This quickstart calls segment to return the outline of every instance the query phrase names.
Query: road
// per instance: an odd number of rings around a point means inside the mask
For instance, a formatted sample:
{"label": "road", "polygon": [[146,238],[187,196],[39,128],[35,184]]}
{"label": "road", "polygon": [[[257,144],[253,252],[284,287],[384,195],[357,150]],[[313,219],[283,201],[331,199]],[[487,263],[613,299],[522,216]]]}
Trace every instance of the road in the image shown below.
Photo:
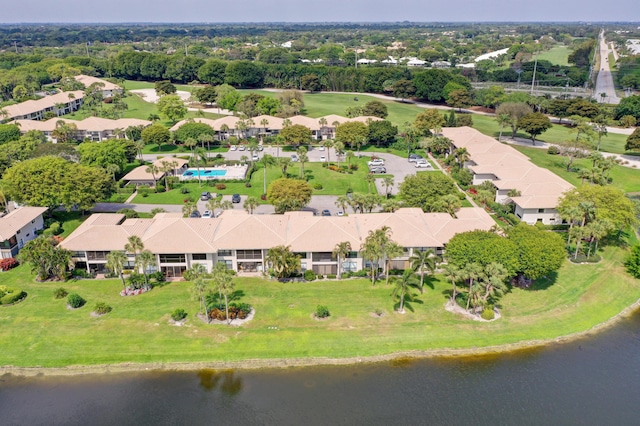
{"label": "road", "polygon": [[[598,73],[596,81],[595,94],[594,93],[597,102],[611,104],[619,104],[620,100],[616,93],[612,74],[610,70],[609,57],[610,50],[609,46],[606,42],[604,35],[604,31],[602,31],[599,38],[600,48],[599,50],[600,54],[600,69]],[[603,92],[606,96],[602,96]]]}

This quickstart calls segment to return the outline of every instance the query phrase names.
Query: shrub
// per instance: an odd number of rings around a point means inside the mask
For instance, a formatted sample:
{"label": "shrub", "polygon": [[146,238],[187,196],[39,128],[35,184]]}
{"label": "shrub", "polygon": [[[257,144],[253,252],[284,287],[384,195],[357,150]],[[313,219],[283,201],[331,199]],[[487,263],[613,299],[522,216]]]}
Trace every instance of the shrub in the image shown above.
{"label": "shrub", "polygon": [[323,185],[320,183],[315,183],[313,186],[314,189],[317,190],[321,190],[323,189]]}
{"label": "shrub", "polygon": [[[237,303],[233,302],[229,304],[229,319],[246,319],[252,309],[251,305],[244,303]],[[226,313],[226,309],[224,303],[217,303],[209,306],[210,311],[209,315],[211,319],[222,321],[227,320]]]}
{"label": "shrub", "polygon": [[55,299],[60,299],[65,298],[68,294],[67,290],[61,287],[56,289],[53,292]]}
{"label": "shrub", "polygon": [[184,309],[176,309],[172,312],[171,317],[174,321],[180,321],[186,318],[187,314]]}
{"label": "shrub", "polygon": [[68,295],[67,301],[70,307],[74,309],[80,308],[81,307],[85,305],[86,301],[86,300],[82,298],[79,294],[75,293],[73,293]]}
{"label": "shrub", "polygon": [[245,187],[250,188],[252,187],[252,184],[250,182],[246,182],[245,185]]}
{"label": "shrub", "polygon": [[312,281],[316,279],[316,273],[312,270],[308,270],[310,269],[304,271],[304,279],[307,281]]}
{"label": "shrub", "polygon": [[553,145],[552,145],[547,149],[547,153],[551,155],[558,155],[560,152],[559,148],[557,146]]}
{"label": "shrub", "polygon": [[156,187],[156,192],[165,192],[165,186],[161,184],[157,184]]}
{"label": "shrub", "polygon": [[491,320],[495,318],[495,314],[493,308],[494,307],[488,306],[484,308],[481,314],[481,318],[485,319],[486,320]]}
{"label": "shrub", "polygon": [[181,194],[188,194],[190,191],[188,187],[182,187],[180,190]]}
{"label": "shrub", "polygon": [[326,318],[330,316],[330,313],[327,307],[323,305],[318,305],[315,312],[315,317],[318,318]]}
{"label": "shrub", "polygon": [[19,265],[15,258],[5,258],[1,260],[0,261],[0,271],[7,271]]}
{"label": "shrub", "polygon": [[130,219],[131,218],[137,218],[139,217],[138,213],[134,210],[130,208],[123,208],[117,211],[118,214],[124,214],[126,218]]}
{"label": "shrub", "polygon": [[223,183],[217,183],[215,186],[216,189],[219,190],[225,190],[227,188],[225,184]]}
{"label": "shrub", "polygon": [[108,313],[112,311],[112,307],[103,302],[97,302],[95,306],[93,312],[94,312],[99,315],[103,315]]}
{"label": "shrub", "polygon": [[327,277],[325,278],[330,279],[336,279],[336,274],[329,274],[325,276]]}
{"label": "shrub", "polygon": [[0,293],[3,296],[0,296],[0,305],[8,305],[13,304],[20,301],[26,296],[26,292],[22,291],[23,290],[18,290],[4,286],[0,286],[4,288]]}
{"label": "shrub", "polygon": [[166,282],[166,278],[164,273],[161,271],[157,271],[155,272],[150,274],[149,277],[154,280],[155,280],[157,284],[161,284]]}

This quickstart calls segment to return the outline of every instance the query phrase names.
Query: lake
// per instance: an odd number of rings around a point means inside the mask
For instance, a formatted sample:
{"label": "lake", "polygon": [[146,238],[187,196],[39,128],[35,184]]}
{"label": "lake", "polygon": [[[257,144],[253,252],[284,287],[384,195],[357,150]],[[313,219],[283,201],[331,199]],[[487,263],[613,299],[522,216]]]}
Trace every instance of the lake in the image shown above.
{"label": "lake", "polygon": [[240,371],[149,372],[73,377],[0,377],[0,425],[170,425],[193,424],[238,425],[366,425],[453,424],[583,425],[587,424],[616,425],[639,424],[638,409],[640,401],[640,313],[635,314],[614,327],[594,336],[569,343],[493,356],[419,360],[350,366]]}

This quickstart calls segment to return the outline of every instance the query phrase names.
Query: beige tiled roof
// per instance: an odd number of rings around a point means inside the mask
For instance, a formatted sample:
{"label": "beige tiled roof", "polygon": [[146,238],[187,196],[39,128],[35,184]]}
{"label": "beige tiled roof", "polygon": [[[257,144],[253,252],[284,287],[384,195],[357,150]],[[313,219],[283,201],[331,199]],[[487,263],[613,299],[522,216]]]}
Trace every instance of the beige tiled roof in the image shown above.
{"label": "beige tiled roof", "polygon": [[185,218],[179,213],[161,213],[150,219],[128,219],[123,222],[124,215],[95,214],[87,220],[62,243],[63,247],[75,251],[122,250],[130,235],[139,235],[146,248],[156,253],[209,253],[224,249],[266,249],[279,245],[288,245],[296,252],[319,251],[332,251],[337,244],[349,240],[354,251],[358,250],[370,231],[385,226],[391,227],[393,240],[405,247],[441,247],[456,233],[476,229],[489,230],[494,223],[490,216],[481,208],[462,208],[455,219],[444,213],[424,213],[419,209],[401,209],[394,213],[355,214],[342,217],[320,217],[305,213],[297,212],[281,215],[251,215],[241,210],[228,210],[216,219]]}
{"label": "beige tiled roof", "polygon": [[113,91],[122,90],[120,86],[105,80],[96,77],[85,75],[79,75],[74,77],[76,81],[82,83],[85,87],[89,87],[92,83],[102,83],[104,86],[102,90],[109,90]]}
{"label": "beige tiled roof", "polygon": [[500,143],[493,138],[485,135],[474,129],[467,127],[443,128],[443,135],[450,138],[455,146],[459,148],[466,148],[474,164],[469,167],[475,174],[492,174],[497,178],[491,182],[499,189],[506,190],[514,189],[520,191],[521,195],[510,199],[521,207],[530,209],[537,208],[557,208],[558,199],[567,191],[573,188],[571,184],[555,174],[544,168],[539,167],[532,163],[527,156],[507,145]]}
{"label": "beige tiled roof", "polygon": [[84,95],[83,91],[72,91],[70,92],[62,92],[47,96],[37,100],[30,100],[17,104],[7,106],[3,108],[7,114],[7,119],[11,120],[13,117],[17,117],[27,115],[48,109],[48,108],[52,108],[59,103],[65,104],[75,99],[82,99]]}
{"label": "beige tiled roof", "polygon": [[[125,181],[154,181],[154,175],[146,171],[148,165],[143,165],[135,168],[125,175],[122,179]],[[157,171],[159,172],[155,174],[155,179],[156,181],[164,177],[165,173],[161,171]]]}
{"label": "beige tiled roof", "polygon": [[177,130],[183,125],[189,122],[194,122],[206,124],[213,128],[214,128],[216,120],[205,118],[194,118],[190,119],[187,119],[179,121],[173,126],[169,129],[169,130],[173,132]]}
{"label": "beige tiled roof", "polygon": [[21,207],[8,213],[0,218],[0,241],[4,241],[16,235],[16,232],[47,211],[47,208],[41,207]]}
{"label": "beige tiled roof", "polygon": [[302,125],[312,130],[317,130],[321,129],[319,124],[318,119],[311,118],[304,116],[299,115],[288,118],[292,125]]}
{"label": "beige tiled roof", "polygon": [[131,126],[147,126],[152,124],[150,121],[131,118],[124,118],[115,120],[97,117],[89,117],[79,121],[67,119],[59,117],[55,117],[45,121],[29,120],[16,120],[16,123],[19,124],[21,132],[26,132],[30,130],[46,131],[50,132],[55,129],[57,122],[62,121],[68,124],[75,124],[79,131],[111,131],[115,129],[120,129],[124,130]]}
{"label": "beige tiled roof", "polygon": [[182,158],[176,157],[161,157],[154,161],[153,164],[158,167],[163,167],[163,162],[167,162],[170,164],[174,162],[178,164],[177,165],[176,168],[180,168],[184,166],[186,164],[188,164],[188,160]]}

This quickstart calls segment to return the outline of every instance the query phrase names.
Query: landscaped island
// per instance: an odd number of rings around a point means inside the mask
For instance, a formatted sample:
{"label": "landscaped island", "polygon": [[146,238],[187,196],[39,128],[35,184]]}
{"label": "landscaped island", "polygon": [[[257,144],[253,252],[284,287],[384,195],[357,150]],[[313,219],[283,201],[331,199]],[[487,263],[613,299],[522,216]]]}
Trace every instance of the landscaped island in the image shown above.
{"label": "landscaped island", "polygon": [[[526,290],[515,288],[500,300],[502,319],[491,322],[476,322],[443,310],[451,285],[439,275],[411,306],[413,310],[402,316],[394,311],[390,287],[381,282],[373,286],[367,279],[324,280],[307,283],[283,283],[257,278],[236,278],[236,288],[256,310],[254,319],[240,327],[206,324],[196,318],[199,302],[190,297],[190,282],[174,282],[134,297],[120,297],[122,285],[120,279],[59,282],[35,282],[24,265],[2,275],[8,286],[19,286],[29,295],[23,302],[0,310],[0,364],[6,372],[21,372],[10,367],[50,367],[108,366],[103,369],[197,367],[205,365],[243,367],[317,364],[343,362],[385,360],[389,355],[420,356],[497,351],[550,342],[556,338],[586,331],[610,319],[640,299],[640,283],[625,273],[622,263],[626,251],[616,247],[607,247],[602,255],[603,259],[599,264],[579,265],[565,262],[557,276],[541,280]],[[64,300],[55,300],[53,293],[60,285],[85,297],[88,307],[69,311]],[[169,322],[171,312],[184,307],[188,314],[186,324],[178,328]],[[111,313],[100,317],[90,316],[91,307],[99,300],[114,308]],[[319,304],[327,306],[332,313],[328,320],[316,321],[311,314]],[[385,313],[381,316],[371,314],[379,310]]]}

